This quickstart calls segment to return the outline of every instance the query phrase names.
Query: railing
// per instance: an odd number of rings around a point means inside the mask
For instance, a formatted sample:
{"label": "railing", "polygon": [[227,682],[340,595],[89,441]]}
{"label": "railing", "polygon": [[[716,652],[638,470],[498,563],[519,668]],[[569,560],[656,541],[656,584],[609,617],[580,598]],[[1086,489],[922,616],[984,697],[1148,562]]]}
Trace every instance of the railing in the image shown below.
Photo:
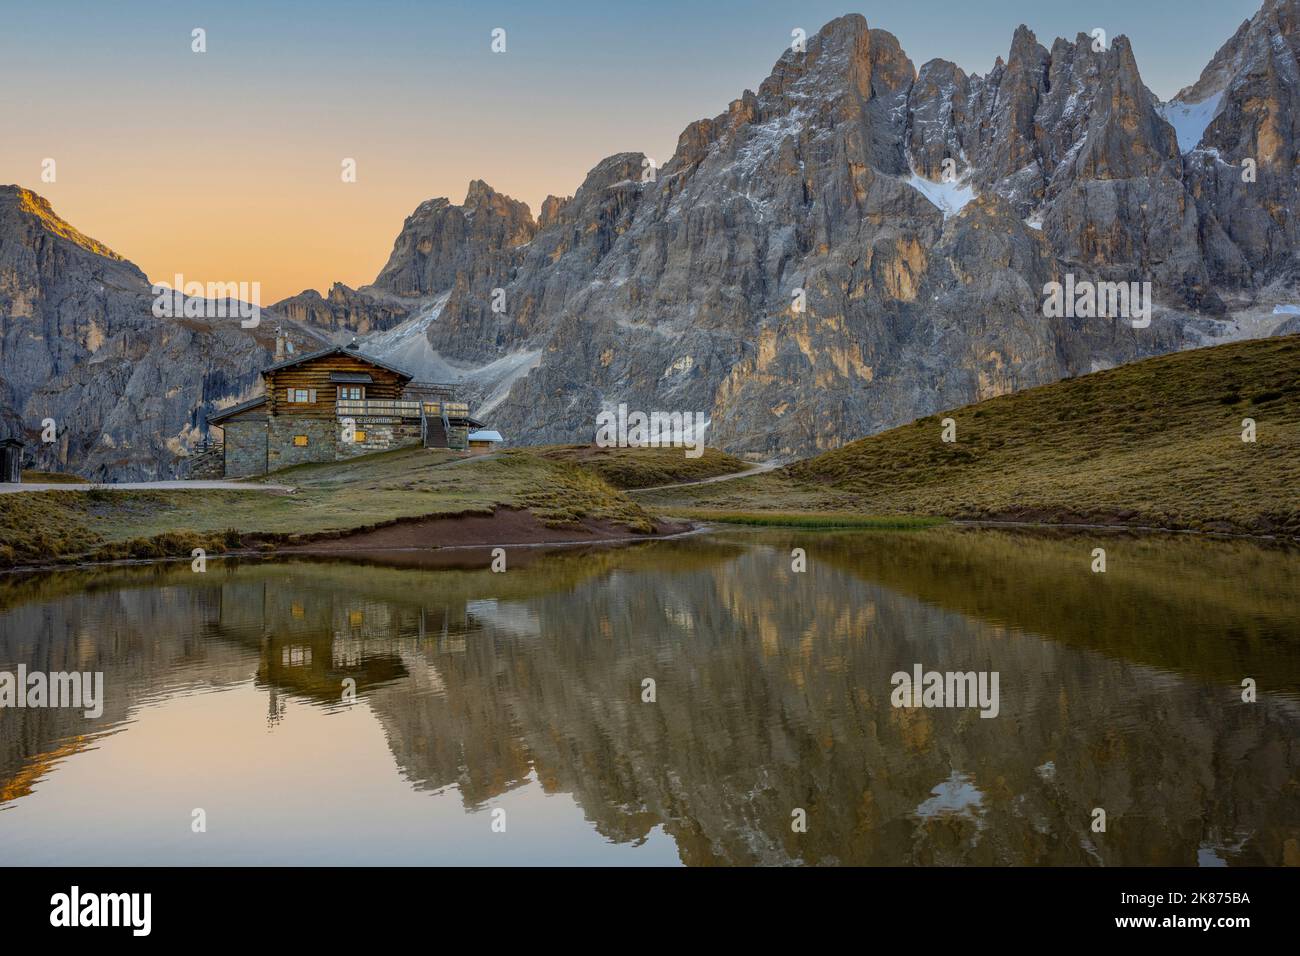
{"label": "railing", "polygon": [[428,416],[437,417],[458,418],[469,418],[469,412],[468,403],[447,401],[439,402],[423,402],[424,415]]}
{"label": "railing", "polygon": [[366,399],[360,400],[349,399],[336,401],[336,416],[341,417],[395,417],[417,419],[423,417],[434,417],[454,419],[465,419],[469,417],[469,404],[464,402],[438,401],[377,400]]}
{"label": "railing", "polygon": [[222,443],[206,441],[187,458],[185,468],[187,477],[205,479],[220,478],[224,477],[224,447]]}
{"label": "railing", "polygon": [[424,395],[428,396],[439,395],[451,399],[456,393],[458,386],[453,383],[445,383],[412,381],[407,383],[403,390],[405,394],[413,396]]}
{"label": "railing", "polygon": [[413,401],[389,400],[341,400],[336,401],[336,413],[338,417],[376,416],[387,417],[413,418],[417,419],[421,417],[421,403]]}

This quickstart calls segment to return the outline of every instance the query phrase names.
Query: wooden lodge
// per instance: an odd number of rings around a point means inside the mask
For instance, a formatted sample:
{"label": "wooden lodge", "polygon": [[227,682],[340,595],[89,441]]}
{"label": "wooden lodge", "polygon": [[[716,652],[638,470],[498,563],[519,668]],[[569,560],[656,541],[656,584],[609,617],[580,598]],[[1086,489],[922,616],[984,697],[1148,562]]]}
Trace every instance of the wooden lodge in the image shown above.
{"label": "wooden lodge", "polygon": [[356,342],[284,359],[281,340],[277,339],[277,361],[262,371],[265,387],[263,395],[210,416],[207,422],[224,433],[220,445],[196,457],[191,468],[191,477],[249,477],[308,462],[333,461],[400,447],[417,446],[463,451],[469,449],[469,434],[483,425],[470,417],[468,404],[456,399],[453,385],[415,382],[408,372],[361,352]]}

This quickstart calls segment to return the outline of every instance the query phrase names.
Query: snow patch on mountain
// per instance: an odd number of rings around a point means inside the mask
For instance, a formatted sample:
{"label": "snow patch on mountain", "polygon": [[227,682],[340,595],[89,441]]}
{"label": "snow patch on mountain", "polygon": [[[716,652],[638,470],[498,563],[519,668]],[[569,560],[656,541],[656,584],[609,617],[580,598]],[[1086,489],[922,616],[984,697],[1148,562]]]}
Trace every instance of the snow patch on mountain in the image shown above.
{"label": "snow patch on mountain", "polygon": [[968,184],[961,182],[932,182],[915,172],[905,181],[924,195],[926,199],[943,212],[945,219],[955,215],[968,203],[975,198],[975,189]]}
{"label": "snow patch on mountain", "polygon": [[432,381],[452,381],[432,373],[436,364],[435,355],[427,336],[428,327],[439,318],[450,297],[450,291],[439,296],[426,308],[418,311],[409,318],[387,330],[375,333],[365,338],[362,343],[364,351],[412,373],[417,380]]}
{"label": "snow patch on mountain", "polygon": [[431,346],[427,330],[440,316],[450,297],[450,291],[439,296],[427,307],[393,328],[369,336],[361,342],[363,351],[410,372],[415,380],[457,384],[463,391],[463,397],[474,406],[474,414],[479,417],[486,416],[504,401],[514,383],[538,366],[541,349],[513,351],[482,365],[456,362],[445,358]]}
{"label": "snow patch on mountain", "polygon": [[[1199,336],[1199,346],[1208,346],[1264,338],[1277,334],[1286,321],[1300,312],[1290,312],[1285,305],[1256,305],[1230,312],[1225,318],[1216,320],[1204,319],[1199,321],[1204,327],[1197,329]],[[1198,347],[1198,343],[1194,342],[1188,347]]]}
{"label": "snow patch on mountain", "polygon": [[1208,126],[1218,114],[1222,105],[1224,93],[1220,90],[1199,102],[1194,103],[1175,100],[1160,105],[1157,109],[1161,115],[1175,130],[1180,152],[1185,154],[1195,149],[1199,144]]}
{"label": "snow patch on mountain", "polygon": [[767,162],[776,154],[786,137],[798,137],[808,117],[807,111],[796,107],[787,114],[773,118],[769,122],[751,127],[748,138],[738,150],[734,167],[742,177],[748,178],[754,175],[763,164]]}
{"label": "snow patch on mountain", "polygon": [[542,349],[513,351],[488,364],[465,372],[466,378],[486,388],[487,392],[477,410],[477,415],[481,418],[487,416],[505,400],[515,382],[526,376],[540,364]]}

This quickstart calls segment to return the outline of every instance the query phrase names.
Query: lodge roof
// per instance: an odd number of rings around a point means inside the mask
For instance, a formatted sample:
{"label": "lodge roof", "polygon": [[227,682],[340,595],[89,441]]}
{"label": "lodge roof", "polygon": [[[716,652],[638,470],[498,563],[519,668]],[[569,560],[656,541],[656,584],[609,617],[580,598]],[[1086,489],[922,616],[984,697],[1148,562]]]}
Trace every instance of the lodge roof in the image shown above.
{"label": "lodge roof", "polygon": [[267,401],[267,395],[262,395],[249,400],[223,409],[207,418],[208,424],[217,424],[233,416],[258,406]]}
{"label": "lodge roof", "polygon": [[345,355],[374,366],[397,374],[408,382],[413,378],[412,374],[402,369],[360,352],[353,344],[352,346],[334,346],[288,359],[267,367],[262,370],[263,375],[276,371],[305,363],[336,354]]}

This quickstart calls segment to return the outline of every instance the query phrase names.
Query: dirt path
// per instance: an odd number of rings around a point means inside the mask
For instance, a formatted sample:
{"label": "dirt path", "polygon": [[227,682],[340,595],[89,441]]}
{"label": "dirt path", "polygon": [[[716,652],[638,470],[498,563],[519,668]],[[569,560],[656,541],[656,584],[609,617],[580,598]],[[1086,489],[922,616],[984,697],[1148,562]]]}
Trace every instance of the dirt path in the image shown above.
{"label": "dirt path", "polygon": [[0,494],[45,491],[87,491],[92,490],[115,491],[165,490],[189,490],[193,489],[263,491],[270,492],[293,492],[295,487],[285,485],[215,480],[171,480],[163,481],[121,483],[0,483]]}
{"label": "dirt path", "polygon": [[691,481],[674,483],[640,488],[626,489],[627,493],[636,493],[671,489],[709,484],[749,477],[768,472],[782,466],[780,462],[773,461],[767,461],[742,471]]}

